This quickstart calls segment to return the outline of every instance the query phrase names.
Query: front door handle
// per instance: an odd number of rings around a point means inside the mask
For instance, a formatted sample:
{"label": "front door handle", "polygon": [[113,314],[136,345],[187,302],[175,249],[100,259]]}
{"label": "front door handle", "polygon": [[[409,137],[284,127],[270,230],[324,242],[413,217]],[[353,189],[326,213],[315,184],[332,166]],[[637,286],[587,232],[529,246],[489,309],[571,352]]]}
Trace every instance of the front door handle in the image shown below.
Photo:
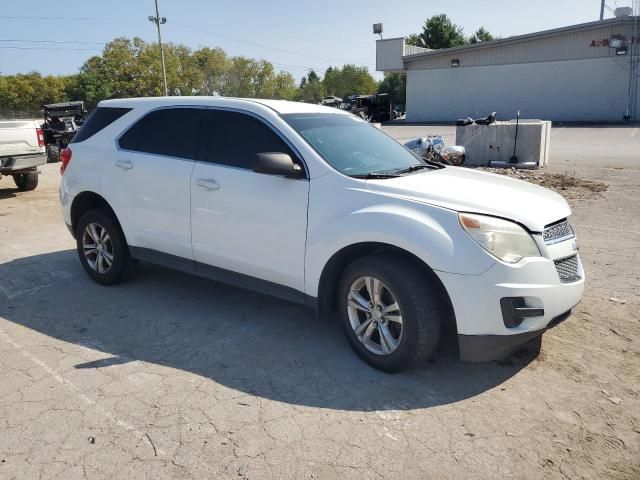
{"label": "front door handle", "polygon": [[220,188],[218,184],[212,179],[207,179],[201,178],[196,180],[196,184],[201,187],[207,190],[216,190]]}
{"label": "front door handle", "polygon": [[120,168],[128,170],[133,168],[133,165],[131,161],[127,160],[117,160],[115,163],[116,166]]}

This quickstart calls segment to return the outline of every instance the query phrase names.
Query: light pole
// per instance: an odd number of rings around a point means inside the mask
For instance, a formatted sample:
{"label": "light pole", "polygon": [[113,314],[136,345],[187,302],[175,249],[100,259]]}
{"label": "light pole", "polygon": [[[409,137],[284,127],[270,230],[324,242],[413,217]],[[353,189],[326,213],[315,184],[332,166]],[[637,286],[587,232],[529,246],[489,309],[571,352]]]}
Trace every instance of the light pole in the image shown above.
{"label": "light pole", "polygon": [[601,0],[600,16],[600,20],[603,20],[604,16],[604,12],[606,1],[607,0]]}
{"label": "light pole", "polygon": [[156,24],[158,36],[158,40],[160,51],[162,67],[163,78],[164,86],[164,92],[165,96],[168,96],[168,89],[167,82],[165,61],[163,48],[162,44],[160,24],[165,24],[167,20],[166,17],[160,17],[159,15],[158,0],[155,0],[155,5],[156,15],[147,17],[150,21]]}

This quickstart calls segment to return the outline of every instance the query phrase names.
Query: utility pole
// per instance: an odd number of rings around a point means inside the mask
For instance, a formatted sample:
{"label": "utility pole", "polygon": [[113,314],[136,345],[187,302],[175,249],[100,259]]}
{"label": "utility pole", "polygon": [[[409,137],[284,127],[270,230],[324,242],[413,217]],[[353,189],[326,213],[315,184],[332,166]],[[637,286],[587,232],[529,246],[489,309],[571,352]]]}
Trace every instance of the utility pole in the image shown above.
{"label": "utility pole", "polygon": [[168,96],[168,91],[166,71],[165,61],[163,48],[162,43],[161,34],[161,30],[160,25],[165,24],[167,20],[166,17],[160,17],[159,12],[158,4],[158,0],[155,0],[155,5],[156,15],[147,17],[150,21],[156,24],[158,36],[158,40],[160,51],[162,67],[163,78],[164,86],[164,92],[165,96]]}
{"label": "utility pole", "polygon": [[605,0],[601,0],[600,16],[600,20],[602,21],[604,17],[605,4],[606,2]]}

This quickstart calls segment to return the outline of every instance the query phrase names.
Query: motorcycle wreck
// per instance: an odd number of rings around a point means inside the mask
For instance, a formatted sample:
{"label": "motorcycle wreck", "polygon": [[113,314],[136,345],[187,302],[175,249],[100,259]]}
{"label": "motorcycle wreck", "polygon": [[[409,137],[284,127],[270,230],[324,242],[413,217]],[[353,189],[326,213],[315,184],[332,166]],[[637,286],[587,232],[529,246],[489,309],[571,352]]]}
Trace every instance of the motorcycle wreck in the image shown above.
{"label": "motorcycle wreck", "polygon": [[404,146],[427,161],[436,162],[445,165],[456,166],[460,166],[464,163],[466,156],[465,147],[459,146],[447,146],[442,136],[437,135],[433,136],[421,137],[412,140],[404,144]]}

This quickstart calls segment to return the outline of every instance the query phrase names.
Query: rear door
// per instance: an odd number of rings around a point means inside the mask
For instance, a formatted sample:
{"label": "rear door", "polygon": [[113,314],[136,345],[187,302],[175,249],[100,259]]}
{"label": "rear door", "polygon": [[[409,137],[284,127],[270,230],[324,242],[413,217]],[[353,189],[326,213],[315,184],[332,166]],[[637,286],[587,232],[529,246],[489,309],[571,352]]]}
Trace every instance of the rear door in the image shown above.
{"label": "rear door", "polygon": [[304,287],[304,263],[309,185],[308,179],[293,179],[253,172],[251,166],[257,153],[276,152],[287,153],[304,168],[303,164],[288,142],[270,125],[260,118],[246,112],[212,109],[206,162],[196,162],[192,176],[192,242],[196,261],[302,291]]}
{"label": "rear door", "polygon": [[191,244],[190,213],[190,179],[195,160],[204,155],[207,129],[206,109],[195,107],[172,107],[158,109],[148,113],[127,130],[116,142],[115,155],[105,163],[101,185],[117,214],[130,246],[152,250],[191,260],[193,256]]}

